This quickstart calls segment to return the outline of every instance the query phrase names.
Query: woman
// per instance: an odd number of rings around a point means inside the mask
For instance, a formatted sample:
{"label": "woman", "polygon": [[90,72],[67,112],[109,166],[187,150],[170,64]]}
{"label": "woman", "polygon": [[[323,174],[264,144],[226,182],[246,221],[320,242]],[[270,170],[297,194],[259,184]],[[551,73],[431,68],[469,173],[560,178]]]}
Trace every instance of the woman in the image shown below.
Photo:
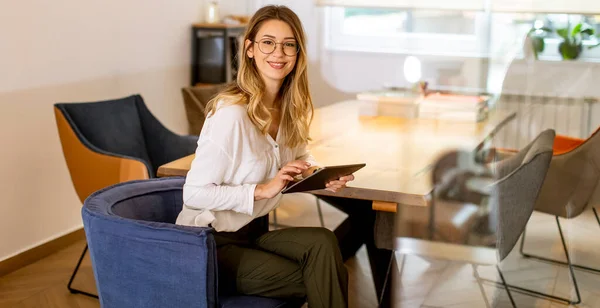
{"label": "woman", "polygon": [[[245,44],[240,57],[237,81],[214,98],[207,106],[207,118],[201,131],[196,154],[183,189],[184,207],[177,220],[178,224],[197,226],[212,226],[216,231],[217,251],[221,291],[281,298],[298,297],[307,298],[310,307],[346,307],[348,279],[336,238],[332,232],[324,228],[291,228],[268,232],[267,215],[280,204],[281,190],[295,177],[306,176],[317,168],[316,162],[306,149],[313,107],[308,85],[305,37],[301,24],[295,13],[283,6],[267,6],[257,11],[250,21],[244,39]],[[355,178],[351,175],[327,184],[327,189],[336,192]]]}

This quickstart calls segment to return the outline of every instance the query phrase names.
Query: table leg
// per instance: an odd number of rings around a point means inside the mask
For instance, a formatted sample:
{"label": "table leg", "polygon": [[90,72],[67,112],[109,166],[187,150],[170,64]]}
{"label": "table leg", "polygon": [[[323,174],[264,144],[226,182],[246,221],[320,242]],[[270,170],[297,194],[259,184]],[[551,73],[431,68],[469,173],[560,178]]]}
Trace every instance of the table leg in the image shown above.
{"label": "table leg", "polygon": [[379,307],[391,307],[392,289],[392,277],[391,272],[395,267],[393,255],[393,251],[385,249],[380,249],[376,247],[373,241],[371,243],[367,243],[367,251],[368,255],[377,297],[379,303]]}
{"label": "table leg", "polygon": [[[375,240],[375,230],[376,212],[372,201],[325,196],[317,196],[348,215],[348,219],[337,228],[334,232],[338,238],[340,247],[344,261],[356,254],[356,252],[363,244],[366,245],[371,270],[379,307],[391,307],[391,296],[392,280],[388,274],[390,268],[390,264],[393,260],[393,251],[386,249],[380,249],[376,247]],[[387,209],[395,208],[396,204],[385,204]]]}
{"label": "table leg", "polygon": [[[387,249],[390,244],[393,248],[393,243],[386,243],[394,239],[393,232],[394,234],[395,215],[398,205],[397,203],[374,201],[372,203],[372,225],[369,229],[366,245],[377,297],[379,303],[379,307],[392,307],[392,293],[393,273],[396,269],[393,250]],[[378,248],[376,244],[376,236],[379,236],[378,242],[385,248]],[[381,218],[377,223],[375,219],[378,210],[380,213]],[[376,229],[375,223],[379,224]],[[375,229],[379,230],[377,235]]]}
{"label": "table leg", "polygon": [[341,252],[344,261],[354,256],[361,246],[367,242],[368,237],[373,234],[365,231],[373,229],[374,221],[374,213],[371,208],[371,201],[329,196],[317,196],[321,199],[348,215],[348,218],[339,226],[333,231],[338,239]]}

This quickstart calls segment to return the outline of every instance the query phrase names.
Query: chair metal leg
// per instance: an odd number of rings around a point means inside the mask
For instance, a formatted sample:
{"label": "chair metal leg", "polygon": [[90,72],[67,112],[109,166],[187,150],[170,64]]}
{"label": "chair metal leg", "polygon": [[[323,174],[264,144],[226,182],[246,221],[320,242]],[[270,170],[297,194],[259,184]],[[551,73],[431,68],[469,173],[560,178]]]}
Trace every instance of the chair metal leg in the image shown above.
{"label": "chair metal leg", "polygon": [[316,196],[315,195],[316,200],[316,204],[321,227],[325,228],[325,225],[322,210],[320,202],[320,199]]}
{"label": "chair metal leg", "polygon": [[[577,283],[574,273],[574,266],[571,262],[562,230],[559,220],[558,216],[555,217],[558,228],[561,240],[567,261],[566,265],[569,267],[570,274],[576,293],[577,299],[576,301],[547,294],[536,291],[515,286],[511,285],[508,285],[510,288],[528,293],[535,296],[540,297],[552,299],[559,301],[565,302],[569,304],[577,304],[581,303],[581,299],[580,294]],[[535,256],[530,256],[522,253],[522,248],[521,252],[524,256],[551,262],[558,263],[562,263],[557,261]],[[501,270],[498,268],[499,272]],[[522,235],[525,236],[525,233]],[[523,237],[522,243],[524,239]]]}
{"label": "chair metal leg", "polygon": [[483,298],[486,305],[486,308],[491,308],[491,306],[488,300],[484,289],[482,283],[481,285],[481,280],[477,270],[477,265],[475,264],[471,264],[473,270],[473,274],[476,280],[480,290],[480,292]]}
{"label": "chair metal leg", "polygon": [[499,265],[496,265],[497,270],[502,281],[502,285],[503,285],[507,293],[513,307],[516,308],[516,305],[512,296],[509,286],[506,282],[502,272],[500,269]]}
{"label": "chair metal leg", "polygon": [[501,279],[502,283],[499,283],[495,281],[491,281],[486,279],[482,279],[479,275],[475,264],[472,264],[473,272],[474,275],[480,288],[480,292],[481,292],[484,298],[487,307],[491,307],[480,280],[487,281],[493,283],[498,287],[502,286],[506,291],[513,307],[516,308],[516,304],[513,298],[510,289],[511,288],[521,289],[520,288],[511,286],[507,284],[503,274],[500,269],[499,265],[495,265]]}
{"label": "chair metal leg", "polygon": [[87,243],[82,253],[74,270],[67,286],[69,291],[73,294],[80,294],[95,298],[98,298],[98,295],[92,294],[87,292],[72,288],[71,286],[74,279],[76,275],[84,257],[88,249]]}
{"label": "chair metal leg", "polygon": [[[524,251],[525,234],[525,230],[524,230],[520,245],[519,251],[522,256],[526,258],[531,258],[562,265],[569,266],[569,263],[558,260],[551,259],[526,253]],[[571,264],[573,267],[591,272],[600,273],[600,269],[597,269],[585,266],[575,264]],[[600,219],[595,208],[593,208],[593,211],[600,226]],[[561,232],[561,238],[564,246],[564,239],[562,236],[562,231],[559,229]],[[558,222],[558,217],[556,217],[556,218]],[[560,229],[560,224],[559,227]]]}

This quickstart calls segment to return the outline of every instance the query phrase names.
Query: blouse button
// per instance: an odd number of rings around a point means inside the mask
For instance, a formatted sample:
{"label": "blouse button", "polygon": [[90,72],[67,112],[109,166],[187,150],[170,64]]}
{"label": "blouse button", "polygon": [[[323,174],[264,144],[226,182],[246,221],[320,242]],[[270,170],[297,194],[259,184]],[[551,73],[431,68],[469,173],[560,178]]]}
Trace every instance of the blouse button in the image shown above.
{"label": "blouse button", "polygon": [[276,143],[275,148],[278,148],[278,145]]}

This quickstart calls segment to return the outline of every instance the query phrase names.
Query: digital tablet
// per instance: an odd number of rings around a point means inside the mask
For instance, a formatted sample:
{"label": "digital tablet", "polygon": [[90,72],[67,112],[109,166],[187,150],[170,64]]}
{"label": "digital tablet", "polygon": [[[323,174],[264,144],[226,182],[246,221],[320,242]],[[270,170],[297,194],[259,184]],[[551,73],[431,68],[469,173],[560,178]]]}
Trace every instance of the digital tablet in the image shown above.
{"label": "digital tablet", "polygon": [[307,177],[298,181],[290,182],[288,184],[281,193],[283,194],[288,193],[309,191],[316,190],[325,189],[328,182],[352,174],[357,171],[366,166],[366,164],[361,164],[344,165],[332,166],[327,166],[317,170]]}

